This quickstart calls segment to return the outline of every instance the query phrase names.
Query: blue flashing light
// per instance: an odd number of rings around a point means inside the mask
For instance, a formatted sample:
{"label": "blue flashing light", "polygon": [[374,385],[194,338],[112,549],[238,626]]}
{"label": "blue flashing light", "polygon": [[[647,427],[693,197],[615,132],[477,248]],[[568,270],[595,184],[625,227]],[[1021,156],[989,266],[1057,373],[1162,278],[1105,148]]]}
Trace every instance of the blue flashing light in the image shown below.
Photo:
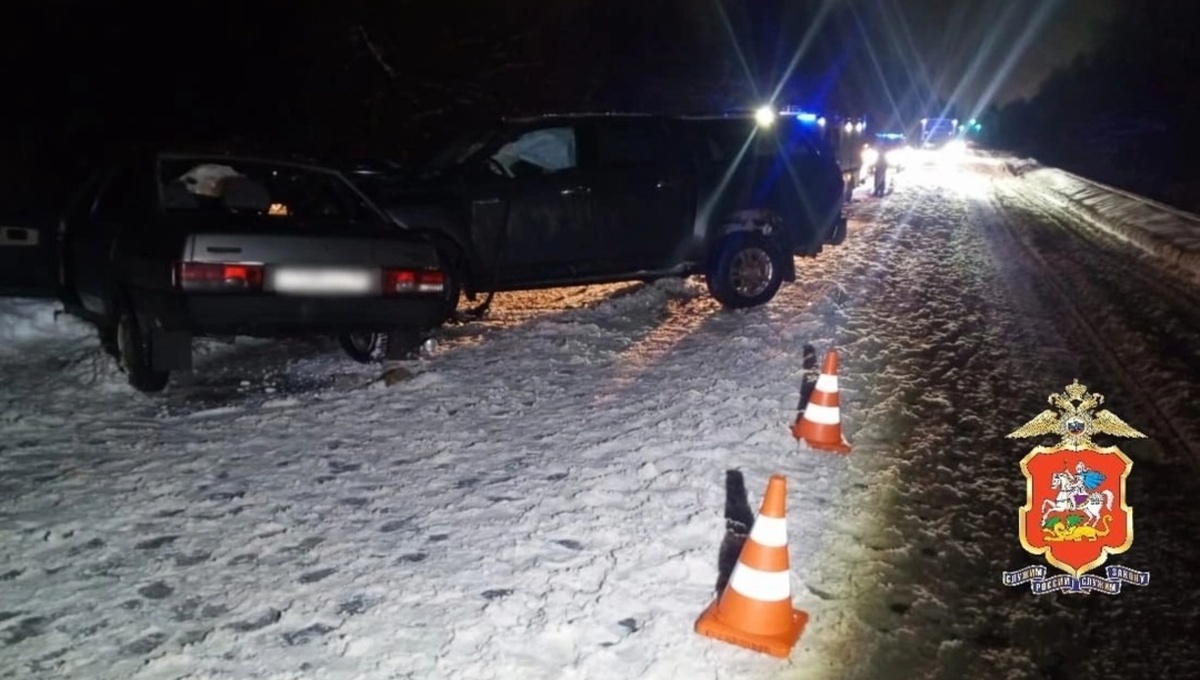
{"label": "blue flashing light", "polygon": [[897,141],[901,141],[905,139],[905,135],[898,133],[877,133],[875,136],[876,138],[884,140]]}
{"label": "blue flashing light", "polygon": [[799,121],[806,124],[820,124],[820,119],[816,113],[807,111],[800,107],[792,105],[781,107],[778,112],[780,116],[790,116],[794,117]]}

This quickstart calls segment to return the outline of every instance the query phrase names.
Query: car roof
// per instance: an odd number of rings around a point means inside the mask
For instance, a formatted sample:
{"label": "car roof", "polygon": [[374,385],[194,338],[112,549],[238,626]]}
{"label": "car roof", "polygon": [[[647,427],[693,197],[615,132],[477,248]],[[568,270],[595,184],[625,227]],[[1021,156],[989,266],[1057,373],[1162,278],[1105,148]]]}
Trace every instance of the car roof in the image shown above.
{"label": "car roof", "polygon": [[504,117],[502,121],[510,123],[533,123],[546,121],[563,120],[601,119],[642,118],[663,117],[655,114],[640,112],[584,112],[558,112]]}
{"label": "car roof", "polygon": [[523,125],[558,121],[571,122],[606,120],[645,120],[649,119],[695,121],[754,121],[754,112],[737,110],[724,112],[662,113],[619,111],[599,112],[560,112],[502,117],[501,123]]}
{"label": "car roof", "polygon": [[231,162],[260,163],[293,167],[314,170],[339,172],[339,168],[336,164],[323,162],[317,159],[298,155],[284,154],[268,154],[231,151],[195,150],[186,148],[162,148],[152,154],[154,158],[159,159],[181,160],[193,158],[209,160],[223,160]]}
{"label": "car roof", "polygon": [[103,164],[152,161],[162,156],[224,158],[231,160],[254,161],[335,169],[341,166],[331,158],[326,158],[319,154],[309,153],[305,150],[272,144],[258,143],[251,141],[214,141],[184,138],[172,140],[158,139],[148,139],[136,141],[106,143],[93,154],[93,160]]}

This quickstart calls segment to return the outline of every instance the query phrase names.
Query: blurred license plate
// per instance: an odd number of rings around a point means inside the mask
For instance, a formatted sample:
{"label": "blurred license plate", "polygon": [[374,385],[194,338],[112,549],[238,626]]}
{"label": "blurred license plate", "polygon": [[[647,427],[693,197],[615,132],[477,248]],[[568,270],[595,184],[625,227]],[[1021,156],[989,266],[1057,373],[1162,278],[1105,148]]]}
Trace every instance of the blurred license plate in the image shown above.
{"label": "blurred license plate", "polygon": [[280,267],[275,270],[273,284],[275,291],[284,293],[366,294],[377,288],[378,283],[372,271],[349,268],[312,268]]}

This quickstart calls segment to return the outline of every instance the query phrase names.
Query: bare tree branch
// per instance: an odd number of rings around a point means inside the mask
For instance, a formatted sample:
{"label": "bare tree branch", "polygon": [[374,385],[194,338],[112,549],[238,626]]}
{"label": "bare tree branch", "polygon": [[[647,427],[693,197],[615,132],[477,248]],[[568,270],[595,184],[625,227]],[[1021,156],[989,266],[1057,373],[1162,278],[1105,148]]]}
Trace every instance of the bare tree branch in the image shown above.
{"label": "bare tree branch", "polygon": [[354,28],[360,38],[363,42],[374,59],[387,75],[389,79],[395,80],[397,76],[396,72],[385,58],[382,52],[372,40],[362,24],[356,24]]}

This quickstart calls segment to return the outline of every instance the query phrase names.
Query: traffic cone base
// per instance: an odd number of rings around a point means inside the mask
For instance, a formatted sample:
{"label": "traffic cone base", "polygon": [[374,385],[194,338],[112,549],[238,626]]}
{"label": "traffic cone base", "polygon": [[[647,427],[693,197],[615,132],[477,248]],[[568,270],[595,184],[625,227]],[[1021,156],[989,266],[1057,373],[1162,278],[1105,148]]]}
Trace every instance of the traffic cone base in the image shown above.
{"label": "traffic cone base", "polygon": [[803,440],[810,448],[823,451],[847,454],[851,452],[851,447],[839,433],[838,439],[831,441],[824,441],[806,436],[805,427],[802,420],[797,420],[792,427],[792,433],[795,439]]}
{"label": "traffic cone base", "polygon": [[787,658],[803,631],[808,621],[808,613],[793,609],[791,623],[787,630],[781,633],[764,635],[751,633],[723,622],[719,617],[718,608],[720,600],[712,602],[695,623],[695,631],[701,635],[779,658]]}
{"label": "traffic cone base", "polygon": [[795,439],[802,440],[811,448],[819,450],[846,454],[850,452],[851,448],[842,435],[840,412],[839,388],[837,374],[838,358],[837,349],[832,349],[825,355],[822,370],[808,402],[792,426],[792,433]]}

